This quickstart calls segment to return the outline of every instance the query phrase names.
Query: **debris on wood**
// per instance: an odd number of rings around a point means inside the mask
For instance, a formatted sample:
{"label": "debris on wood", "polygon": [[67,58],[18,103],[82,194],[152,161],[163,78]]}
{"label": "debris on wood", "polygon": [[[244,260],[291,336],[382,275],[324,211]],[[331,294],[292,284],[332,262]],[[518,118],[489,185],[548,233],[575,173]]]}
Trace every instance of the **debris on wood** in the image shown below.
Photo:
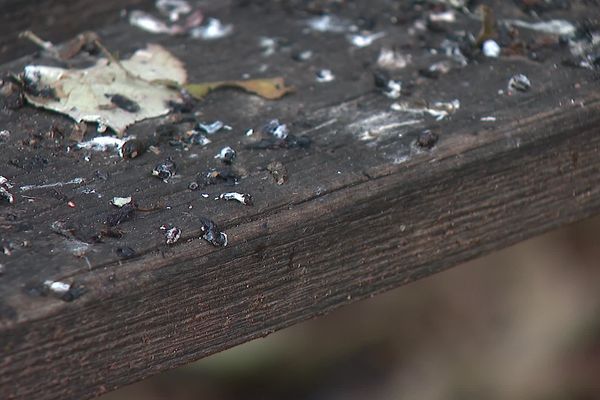
{"label": "debris on wood", "polygon": [[128,140],[124,142],[120,148],[120,153],[122,157],[128,159],[132,159],[137,157],[144,153],[145,149],[145,146],[143,142],[134,138]]}
{"label": "debris on wood", "polygon": [[214,158],[221,160],[224,164],[228,164],[228,165],[232,164],[232,163],[236,156],[236,153],[234,149],[228,146],[225,147],[221,149],[221,150]]}
{"label": "debris on wood", "polygon": [[375,41],[385,36],[387,34],[384,32],[373,33],[365,32],[360,33],[348,35],[348,41],[356,47],[362,48],[370,46]]}
{"label": "debris on wood", "polygon": [[501,48],[495,40],[489,39],[485,41],[484,41],[482,45],[482,50],[483,54],[487,57],[493,58],[497,58],[500,56],[501,52]]}
{"label": "debris on wood", "polygon": [[267,169],[271,174],[277,185],[282,185],[286,183],[288,179],[288,173],[287,169],[283,163],[279,161],[273,161],[267,165]]}
{"label": "debris on wood", "polygon": [[168,228],[168,227],[164,225],[160,227],[161,230],[165,230],[165,236],[166,244],[171,245],[176,243],[180,238],[182,233],[181,229],[174,227]]}
{"label": "debris on wood", "polygon": [[124,247],[118,247],[115,251],[118,257],[119,257],[123,259],[129,259],[134,257],[137,255],[135,250],[133,248],[126,246],[122,246]]}
{"label": "debris on wood", "polygon": [[398,80],[391,79],[387,71],[375,71],[373,75],[375,87],[379,89],[383,94],[389,98],[393,99],[397,99],[401,96],[402,90],[402,82]]}
{"label": "debris on wood", "polygon": [[229,24],[224,24],[219,20],[215,18],[208,18],[205,24],[194,28],[189,31],[190,36],[193,38],[205,40],[214,40],[226,37],[233,33],[233,25]]}
{"label": "debris on wood", "polygon": [[190,130],[185,132],[184,142],[194,145],[206,146],[212,142],[210,139],[199,131],[194,129]]}
{"label": "debris on wood", "polygon": [[377,61],[377,65],[381,68],[387,70],[400,70],[406,68],[412,61],[412,55],[403,53],[395,49],[390,48],[386,47],[382,47],[378,56]]}
{"label": "debris on wood", "polygon": [[444,119],[455,112],[460,108],[460,101],[456,99],[449,102],[435,102],[430,105],[426,103],[422,104],[411,104],[407,102],[399,103],[395,103],[390,106],[392,110],[403,112],[415,115],[422,115],[426,114],[430,115],[439,121]]}
{"label": "debris on wood", "polygon": [[200,122],[197,124],[198,128],[202,130],[208,134],[211,135],[216,133],[223,129],[225,130],[229,130],[233,129],[230,126],[226,125],[221,121],[218,120],[211,123],[204,123]]}
{"label": "debris on wood", "polygon": [[10,135],[10,131],[5,129],[4,130],[0,130],[0,143],[4,143],[5,142],[9,139]]}
{"label": "debris on wood", "polygon": [[301,51],[295,52],[291,55],[292,59],[296,61],[301,62],[307,61],[312,58],[313,54],[314,53],[310,50],[305,50]]}
{"label": "debris on wood", "polygon": [[[580,23],[575,33],[567,38],[568,43],[571,55],[575,58],[574,62],[575,66],[592,70],[596,70],[600,69],[600,22],[596,20],[589,20]],[[565,63],[567,65],[572,64],[567,59]]]}
{"label": "debris on wood", "polygon": [[201,183],[202,187],[218,184],[224,184],[232,186],[236,184],[240,178],[231,168],[225,167],[227,168],[212,168],[206,171],[201,174]]}
{"label": "debris on wood", "polygon": [[262,55],[266,57],[268,57],[272,55],[276,52],[277,45],[277,41],[273,38],[267,37],[260,37],[259,40],[259,46],[262,50]]}
{"label": "debris on wood", "polygon": [[229,201],[231,200],[240,202],[242,204],[250,206],[253,205],[253,199],[251,195],[249,194],[233,192],[229,192],[225,193],[221,193],[217,199],[221,199]]}
{"label": "debris on wood", "polygon": [[3,176],[0,176],[0,200],[2,200],[9,203],[10,204],[14,204],[15,200],[15,198],[13,194],[9,191],[13,186],[9,181],[8,179]]}
{"label": "debris on wood", "polygon": [[289,133],[289,131],[286,124],[280,123],[279,119],[273,119],[263,126],[262,131],[263,132],[272,136],[278,139],[286,139]]}
{"label": "debris on wood", "polygon": [[70,289],[71,288],[71,284],[66,283],[57,281],[45,280],[44,285],[47,289],[48,290],[59,297],[60,297],[67,293]]}
{"label": "debris on wood", "polygon": [[282,123],[277,119],[272,119],[260,129],[260,135],[252,135],[252,141],[246,145],[246,148],[258,150],[265,149],[296,148],[306,148],[310,146],[311,140],[307,135],[297,136],[289,133],[287,125]]}
{"label": "debris on wood", "polygon": [[131,220],[134,216],[137,209],[135,203],[129,202],[121,207],[118,211],[109,215],[106,220],[106,224],[110,227],[114,227],[119,225],[124,222]]}
{"label": "debris on wood", "polygon": [[508,85],[508,89],[509,93],[513,93],[514,91],[527,92],[531,87],[531,83],[529,79],[526,75],[522,74],[516,74],[509,79]]}
{"label": "debris on wood", "polygon": [[415,143],[418,148],[429,150],[433,148],[438,141],[439,137],[438,134],[428,129],[421,132],[417,138]]}
{"label": "debris on wood", "polygon": [[170,159],[166,159],[156,165],[152,171],[152,175],[158,178],[163,180],[165,182],[169,180],[172,176],[176,174],[176,165],[174,161]]}
{"label": "debris on wood", "polygon": [[426,77],[426,78],[437,79],[441,76],[447,74],[452,68],[452,67],[449,61],[440,61],[430,65],[429,67],[420,69],[419,72],[420,75]]}
{"label": "debris on wood", "polygon": [[183,14],[187,14],[191,12],[192,8],[188,1],[182,0],[157,0],[155,5],[158,10],[164,15],[168,17],[170,21],[178,21],[182,13]]}
{"label": "debris on wood", "polygon": [[132,198],[131,196],[127,197],[119,197],[115,196],[111,201],[111,204],[119,208],[121,208],[126,205],[131,203],[132,202]]}
{"label": "debris on wood", "polygon": [[327,69],[322,69],[316,72],[316,81],[320,83],[335,81],[335,77],[331,70]]}
{"label": "debris on wood", "polygon": [[27,191],[39,189],[45,189],[65,186],[68,185],[75,185],[80,184],[85,182],[85,179],[78,177],[65,182],[58,182],[43,184],[35,185],[37,184],[26,185],[19,187],[20,191]]}
{"label": "debris on wood", "polygon": [[335,15],[324,14],[324,15],[319,16],[311,18],[306,21],[307,26],[311,29],[318,32],[323,32],[342,33],[350,31],[355,31],[359,28],[353,24],[349,21]]}
{"label": "debris on wood", "polygon": [[[129,13],[129,23],[134,26],[148,32],[157,34],[180,35],[188,33],[193,29],[199,27],[204,20],[204,15],[200,9],[194,10],[187,2],[179,1],[177,5],[173,0],[170,0],[170,4],[166,4],[165,0],[159,0],[156,4],[158,11],[169,20],[165,21],[147,12],[139,10],[134,10]],[[186,16],[181,23],[180,20],[182,15]]]}
{"label": "debris on wood", "polygon": [[120,138],[112,136],[98,136],[94,138],[84,142],[77,143],[76,148],[104,152],[112,149],[120,153],[122,148],[124,144],[131,140],[131,137],[127,138]]}
{"label": "debris on wood", "polygon": [[43,284],[43,293],[51,294],[55,297],[67,302],[73,301],[79,297],[86,291],[81,287],[76,287],[72,284],[58,281],[46,280]]}
{"label": "debris on wood", "polygon": [[434,22],[456,23],[456,14],[454,10],[445,10],[447,11],[430,13],[427,17],[429,21]]}
{"label": "debris on wood", "polygon": [[228,242],[228,237],[226,233],[220,231],[219,227],[211,220],[206,218],[201,218],[201,230],[203,234],[202,238],[211,244],[216,247],[223,247],[227,246]]}
{"label": "debris on wood", "polygon": [[568,21],[564,20],[555,20],[531,22],[515,19],[509,19],[502,21],[508,25],[531,30],[543,33],[570,37],[574,35],[576,31],[576,27]]}

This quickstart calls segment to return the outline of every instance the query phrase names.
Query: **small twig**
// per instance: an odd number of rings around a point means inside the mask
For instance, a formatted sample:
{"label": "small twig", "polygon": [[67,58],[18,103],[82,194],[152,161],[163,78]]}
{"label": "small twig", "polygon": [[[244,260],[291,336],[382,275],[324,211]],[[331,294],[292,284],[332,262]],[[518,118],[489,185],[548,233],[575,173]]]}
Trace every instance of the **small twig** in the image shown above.
{"label": "small twig", "polygon": [[46,50],[51,51],[56,51],[52,42],[46,41],[45,41],[38,36],[30,30],[25,30],[27,31],[24,31],[19,34],[19,38],[23,38],[27,39],[38,46]]}
{"label": "small twig", "polygon": [[101,43],[99,39],[94,39],[92,43],[105,55],[109,61],[115,64],[124,72],[125,72],[128,77],[137,79],[137,77],[124,67],[116,57]]}

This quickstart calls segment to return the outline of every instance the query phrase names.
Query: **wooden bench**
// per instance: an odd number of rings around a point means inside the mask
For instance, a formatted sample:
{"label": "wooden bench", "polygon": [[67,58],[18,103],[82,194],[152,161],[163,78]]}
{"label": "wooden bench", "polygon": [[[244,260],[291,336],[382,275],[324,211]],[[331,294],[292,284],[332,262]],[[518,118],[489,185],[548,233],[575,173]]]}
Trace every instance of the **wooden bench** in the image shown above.
{"label": "wooden bench", "polygon": [[[10,181],[15,204],[0,203],[0,265],[0,399],[79,399],[93,397],[161,371],[179,366],[418,279],[549,230],[600,212],[600,94],[597,70],[567,66],[568,45],[540,44],[535,61],[530,52],[493,59],[478,55],[466,65],[434,78],[422,70],[443,57],[425,50],[437,46],[449,32],[462,29],[478,34],[479,20],[457,13],[458,20],[423,31],[413,23],[420,16],[403,2],[354,2],[334,12],[353,22],[375,20],[374,32],[385,32],[369,46],[357,47],[348,42],[347,34],[311,30],[305,22],[315,15],[296,2],[241,2],[205,4],[204,12],[234,26],[233,35],[211,41],[143,32],[118,16],[124,2],[70,2],[71,13],[50,0],[36,8],[33,2],[10,2],[14,13],[5,13],[4,32],[28,27],[23,19],[53,14],[57,23],[40,33],[59,31],[64,20],[73,23],[51,38],[66,39],[92,25],[108,48],[124,57],[149,43],[159,43],[183,60],[192,82],[282,76],[297,90],[274,102],[234,90],[216,91],[194,106],[199,121],[223,120],[233,129],[210,136],[211,144],[183,149],[164,143],[132,160],[108,153],[66,149],[73,124],[68,118],[28,106],[0,112],[0,129],[9,132],[0,146],[0,174]],[[234,165],[243,177],[232,190],[253,195],[254,206],[213,199],[232,187],[217,185],[194,191],[187,186],[201,173],[220,164],[214,157],[224,145],[238,150]],[[395,47],[412,56],[407,66],[391,74],[402,78],[402,97],[390,100],[372,83],[381,47]],[[273,118],[285,122],[293,135],[310,137],[310,146],[257,149],[248,145],[247,128],[258,129]],[[142,209],[118,226],[121,237],[96,237],[117,210],[109,201],[115,196],[132,196]],[[10,62],[21,46],[13,35],[2,41],[6,62],[1,71],[20,72],[25,65],[44,60],[30,55]],[[459,100],[443,119],[404,111],[403,100],[415,105]],[[574,0],[570,10],[553,10],[541,17],[578,21],[591,12],[598,18],[599,9]],[[229,237],[227,247],[214,247],[202,239],[202,217],[213,219]],[[166,183],[150,175],[154,166],[169,156],[178,164],[177,177]],[[140,122],[127,131],[140,138],[150,137],[169,117]],[[495,2],[494,9],[498,18],[526,18],[511,2]],[[507,81],[516,74],[525,74],[531,82],[530,90],[508,94]],[[277,184],[267,165],[279,161],[287,171],[287,183]],[[164,226],[176,226],[183,232],[176,244],[166,245]],[[45,281],[69,284],[68,296],[54,297]],[[275,38],[273,55],[260,46],[260,37]],[[317,82],[316,76],[326,68],[336,77],[332,82]],[[152,10],[152,2],[127,1],[134,6]],[[297,53],[312,50],[310,60],[298,60]],[[128,247],[136,252],[130,258],[122,252]],[[523,35],[540,35],[523,29]]]}

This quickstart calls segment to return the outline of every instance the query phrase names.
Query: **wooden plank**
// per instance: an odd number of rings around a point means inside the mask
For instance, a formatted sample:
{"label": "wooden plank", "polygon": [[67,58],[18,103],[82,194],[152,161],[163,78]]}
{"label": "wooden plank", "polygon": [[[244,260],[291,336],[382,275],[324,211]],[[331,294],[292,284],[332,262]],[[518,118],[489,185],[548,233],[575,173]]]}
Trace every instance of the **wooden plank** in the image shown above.
{"label": "wooden plank", "polygon": [[144,9],[149,9],[153,2],[146,0],[128,0],[124,1],[106,0],[102,1],[78,0],[2,0],[0,6],[0,63],[4,63],[30,53],[37,49],[31,44],[18,38],[19,33],[27,30],[31,30],[48,40],[59,42],[66,40],[83,31],[97,29],[117,22],[120,18],[120,11],[132,7]]}
{"label": "wooden plank", "polygon": [[[223,119],[234,130],[217,133],[207,147],[192,146],[188,151],[162,144],[160,157],[149,152],[131,161],[109,154],[67,150],[68,138],[43,134],[52,131],[70,132],[71,123],[62,117],[28,107],[0,113],[0,127],[11,132],[0,156],[3,174],[15,185],[16,204],[1,206],[0,225],[3,245],[10,246],[10,255],[1,255],[4,272],[0,279],[0,398],[87,398],[258,337],[357,300],[394,288],[563,224],[594,215],[600,210],[599,99],[597,72],[560,65],[568,49],[549,47],[542,63],[522,57],[481,58],[434,81],[419,76],[418,70],[436,60],[419,39],[407,34],[408,23],[377,22],[386,37],[367,48],[351,48],[344,34],[306,32],[307,13],[264,3],[218,9],[214,15],[235,26],[235,35],[213,42],[150,35],[121,23],[102,32],[103,42],[123,55],[152,41],[163,44],[185,61],[192,81],[239,78],[246,72],[254,76],[286,76],[298,91],[274,103],[232,91],[216,92],[196,107],[202,120]],[[401,45],[414,59],[399,75],[412,89],[406,100],[460,101],[460,108],[446,120],[404,114],[390,108],[392,101],[373,89],[371,72],[382,45]],[[234,190],[253,194],[254,207],[213,199],[229,187],[210,186],[208,200],[187,188],[197,174],[218,163],[213,156],[226,144],[239,150],[235,166],[246,173]],[[309,136],[313,142],[308,149],[248,150],[246,128],[259,127],[274,117],[288,123],[292,133]],[[89,244],[74,257],[73,246],[99,232],[114,209],[108,202],[113,196],[133,195],[142,206],[163,204],[158,211],[141,213],[120,225],[124,236]],[[201,239],[201,217],[213,218],[229,236],[229,246],[215,249]],[[70,303],[39,292],[45,280],[65,281],[84,291]],[[170,155],[179,165],[179,178],[166,183],[150,176],[151,167]],[[530,92],[499,95],[513,74],[525,73],[533,83]],[[281,161],[288,169],[289,183],[276,185],[266,168],[271,161]],[[439,141],[428,151],[414,144],[426,128],[439,134]],[[182,228],[182,238],[173,246],[164,245],[164,223]],[[51,227],[57,220],[74,227],[78,242],[53,233]],[[147,121],[130,128],[129,133],[143,137],[151,135],[161,121]],[[263,55],[259,37],[277,37],[281,41],[274,55]],[[330,83],[315,83],[315,71],[329,67],[337,77]],[[316,53],[309,62],[296,62],[290,55],[306,48]],[[67,182],[80,177],[84,182],[22,191],[19,187]],[[343,10],[347,18],[355,20],[374,4]],[[136,250],[137,256],[124,261],[115,250],[126,245]],[[460,17],[461,28],[477,32],[477,21]],[[35,59],[25,58],[3,68],[16,71]],[[396,12],[384,1],[376,6],[381,16]],[[429,32],[426,40],[439,43],[447,33]],[[576,7],[565,17],[576,18]],[[513,11],[499,7],[508,18]],[[495,122],[480,120],[493,115]]]}

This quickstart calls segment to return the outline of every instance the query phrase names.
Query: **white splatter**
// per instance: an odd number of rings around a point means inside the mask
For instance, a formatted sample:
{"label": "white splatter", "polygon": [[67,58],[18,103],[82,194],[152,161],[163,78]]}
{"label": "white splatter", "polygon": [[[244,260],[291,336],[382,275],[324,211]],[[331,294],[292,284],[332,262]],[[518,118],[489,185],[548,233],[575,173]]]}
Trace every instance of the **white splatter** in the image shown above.
{"label": "white splatter", "polygon": [[204,40],[214,40],[226,37],[233,33],[233,25],[229,24],[224,24],[219,20],[215,18],[210,18],[206,21],[206,25],[194,28],[190,32],[191,37]]}
{"label": "white splatter", "polygon": [[317,70],[316,77],[317,82],[321,83],[330,82],[334,80],[335,80],[335,76],[330,69],[323,69],[318,71]]}
{"label": "white splatter", "polygon": [[573,36],[576,31],[576,27],[571,23],[569,21],[556,19],[554,20],[535,22],[531,22],[515,19],[504,20],[506,24],[536,31],[544,33],[565,36]]}
{"label": "white splatter", "polygon": [[57,182],[48,184],[38,185],[29,185],[21,186],[20,189],[22,191],[27,191],[35,189],[43,189],[56,187],[60,187],[73,184],[80,184],[84,182],[84,178],[75,178],[71,180],[66,182]]}
{"label": "white splatter", "polygon": [[348,35],[348,39],[351,44],[357,47],[362,48],[370,46],[373,42],[385,36],[387,34],[384,32],[380,32],[376,33],[364,33]]}

